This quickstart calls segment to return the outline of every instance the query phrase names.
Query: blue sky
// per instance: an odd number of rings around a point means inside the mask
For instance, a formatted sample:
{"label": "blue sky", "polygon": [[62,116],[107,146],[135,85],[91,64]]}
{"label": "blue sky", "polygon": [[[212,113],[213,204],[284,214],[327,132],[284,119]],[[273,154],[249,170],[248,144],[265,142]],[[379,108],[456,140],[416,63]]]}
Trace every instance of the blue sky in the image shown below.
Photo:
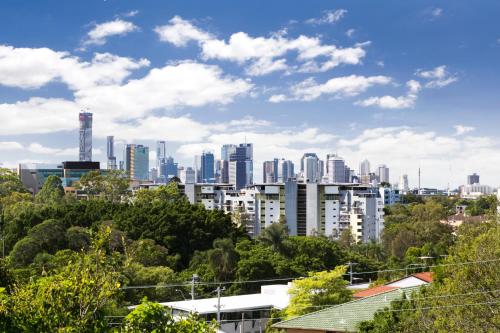
{"label": "blue sky", "polygon": [[483,183],[500,186],[499,108],[500,8],[498,1],[337,1],[75,1],[6,1],[0,3],[0,120],[0,163],[13,167],[20,161],[55,162],[77,158],[77,112],[88,107],[94,114],[94,158],[105,162],[105,135],[116,135],[118,160],[122,145],[127,142],[144,143],[154,149],[154,140],[167,140],[169,152],[183,165],[191,165],[194,155],[205,149],[219,153],[221,143],[253,142],[255,146],[255,174],[259,181],[262,160],[284,157],[297,161],[305,151],[313,151],[324,157],[327,153],[338,152],[353,169],[366,157],[375,166],[384,162],[391,170],[391,181],[397,182],[400,174],[407,173],[411,184],[415,185],[418,166],[423,169],[423,186],[458,186],[464,182],[466,173],[481,173]]}

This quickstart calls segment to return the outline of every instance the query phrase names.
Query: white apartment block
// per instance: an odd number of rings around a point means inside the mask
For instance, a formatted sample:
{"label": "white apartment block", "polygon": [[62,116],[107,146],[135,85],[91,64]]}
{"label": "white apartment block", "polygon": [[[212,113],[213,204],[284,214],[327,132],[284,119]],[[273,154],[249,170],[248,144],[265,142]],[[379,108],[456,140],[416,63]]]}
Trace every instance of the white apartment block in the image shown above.
{"label": "white apartment block", "polygon": [[323,235],[337,240],[344,229],[350,229],[356,240],[360,242],[379,241],[384,224],[384,199],[379,189],[371,186],[356,184],[332,184],[302,183],[294,181],[284,183],[268,184],[259,184],[237,191],[232,185],[224,184],[182,184],[185,193],[191,203],[203,204],[207,209],[219,209],[229,213],[238,212],[245,215],[246,219],[252,221],[247,227],[249,234],[256,237],[260,232],[274,223],[279,223],[280,219],[286,222],[290,235],[308,236]]}

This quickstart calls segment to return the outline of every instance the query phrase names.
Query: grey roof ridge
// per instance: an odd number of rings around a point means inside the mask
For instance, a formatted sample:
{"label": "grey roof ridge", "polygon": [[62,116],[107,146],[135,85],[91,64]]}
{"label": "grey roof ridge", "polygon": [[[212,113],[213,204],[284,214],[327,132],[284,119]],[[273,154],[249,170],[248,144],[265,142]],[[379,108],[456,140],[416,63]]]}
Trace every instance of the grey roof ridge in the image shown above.
{"label": "grey roof ridge", "polygon": [[[348,304],[360,302],[370,298],[377,297],[384,294],[391,293],[399,292],[404,293],[405,290],[409,289],[413,289],[418,290],[420,286],[413,286],[411,287],[401,287],[396,289],[390,290],[385,291],[377,294],[354,300],[344,303],[339,304],[323,309],[299,316],[285,320],[272,325],[272,327],[278,327],[278,325],[297,319],[297,318],[306,317],[336,308],[342,306],[344,306]],[[290,326],[286,328],[295,328]]]}

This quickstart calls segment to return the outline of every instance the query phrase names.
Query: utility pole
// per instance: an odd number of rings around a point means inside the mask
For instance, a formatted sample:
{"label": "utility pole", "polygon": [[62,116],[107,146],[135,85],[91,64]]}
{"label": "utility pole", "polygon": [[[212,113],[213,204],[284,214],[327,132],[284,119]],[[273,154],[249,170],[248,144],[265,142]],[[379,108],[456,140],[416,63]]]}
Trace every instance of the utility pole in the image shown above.
{"label": "utility pole", "polygon": [[218,286],[216,290],[217,294],[217,321],[220,326],[221,316],[221,306],[220,302],[221,300],[221,291],[225,290],[219,286]]}
{"label": "utility pole", "polygon": [[359,263],[351,262],[346,263],[349,265],[349,269],[350,281],[350,285],[354,284],[353,283],[353,266],[358,264]]}
{"label": "utility pole", "polygon": [[191,299],[194,300],[195,300],[195,282],[197,282],[199,278],[197,274],[193,274],[192,276],[191,285]]}

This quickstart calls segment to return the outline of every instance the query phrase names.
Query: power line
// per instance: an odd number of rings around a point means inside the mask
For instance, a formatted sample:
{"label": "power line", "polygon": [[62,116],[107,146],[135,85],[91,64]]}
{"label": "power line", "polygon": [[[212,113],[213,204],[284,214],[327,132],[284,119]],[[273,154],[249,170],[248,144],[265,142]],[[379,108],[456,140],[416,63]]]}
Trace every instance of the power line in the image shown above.
{"label": "power line", "polygon": [[[220,285],[241,284],[245,284],[265,282],[285,281],[302,279],[311,277],[305,276],[300,276],[296,277],[291,277],[279,278],[237,281],[213,282],[196,282],[195,285],[200,286]],[[193,282],[182,282],[184,283],[172,284],[166,284],[129,286],[125,286],[120,288],[121,290],[136,289],[163,288],[184,287],[191,286]],[[409,269],[414,269],[426,267],[429,268],[443,267],[474,264],[496,262],[500,261],[500,257],[499,259],[485,260],[467,262],[433,265],[424,265],[420,267],[410,268]],[[357,275],[403,271],[407,270],[408,268],[402,268],[400,269],[395,269],[359,272],[352,272],[353,275]],[[346,273],[341,276],[350,276],[351,273]]]}
{"label": "power line", "polygon": [[[399,309],[395,309],[379,310],[375,312],[402,312],[407,311],[428,310],[435,309],[450,308],[461,307],[476,306],[485,305],[496,304],[500,303],[500,301],[492,301],[490,302],[485,302],[471,303],[443,306],[423,307],[419,308]],[[280,317],[270,317],[266,318],[262,318],[248,319],[246,321],[269,320],[283,320],[287,318]],[[236,320],[221,320],[222,323],[236,322],[240,322],[243,320],[240,319]],[[286,320],[291,320],[299,317],[295,317]],[[206,321],[209,323],[212,321]]]}

